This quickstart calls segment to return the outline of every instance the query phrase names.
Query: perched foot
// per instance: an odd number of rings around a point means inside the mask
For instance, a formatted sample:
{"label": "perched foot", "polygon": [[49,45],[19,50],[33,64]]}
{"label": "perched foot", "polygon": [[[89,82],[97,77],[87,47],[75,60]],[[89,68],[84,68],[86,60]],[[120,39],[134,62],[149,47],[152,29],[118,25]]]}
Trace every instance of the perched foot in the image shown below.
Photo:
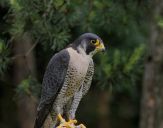
{"label": "perched foot", "polygon": [[67,123],[69,124],[70,128],[76,128],[75,124],[77,123],[77,120],[69,120]]}
{"label": "perched foot", "polygon": [[87,128],[82,124],[79,125],[74,128]]}
{"label": "perched foot", "polygon": [[72,120],[70,119],[67,123],[65,120],[61,115],[62,114],[58,114],[58,118],[60,122],[60,125],[55,128],[87,128],[82,124],[75,126],[75,125],[77,122],[77,120]]}
{"label": "perched foot", "polygon": [[61,115],[62,114],[58,114],[58,118],[60,122],[60,125],[56,127],[59,128],[76,128],[75,124],[77,123],[77,120],[69,120],[67,123],[65,120]]}
{"label": "perched foot", "polygon": [[65,122],[65,119],[60,115],[62,114],[58,114],[58,116],[57,116],[60,122],[63,123]]}

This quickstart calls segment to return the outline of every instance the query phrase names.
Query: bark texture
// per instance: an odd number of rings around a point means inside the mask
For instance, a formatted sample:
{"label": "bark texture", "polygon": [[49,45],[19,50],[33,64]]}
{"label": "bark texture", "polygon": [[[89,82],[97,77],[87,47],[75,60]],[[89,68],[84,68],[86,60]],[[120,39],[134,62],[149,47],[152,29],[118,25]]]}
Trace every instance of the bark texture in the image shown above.
{"label": "bark texture", "polygon": [[[15,56],[14,61],[14,67],[13,80],[15,85],[17,85],[30,74],[35,75],[35,60],[32,50],[29,54],[28,52],[29,50],[32,46],[32,41],[30,35],[29,36],[26,32],[22,37],[19,37],[16,39],[14,41],[13,51]],[[32,100],[29,96],[22,96],[17,102],[18,112],[19,124],[20,128],[33,128],[34,126],[35,116],[36,102]],[[27,56],[24,54],[28,53],[28,55]]]}
{"label": "bark texture", "polygon": [[99,106],[97,107],[99,107],[99,111],[98,111],[100,116],[98,117],[100,117],[99,120],[99,124],[98,128],[110,128],[110,122],[108,121],[109,115],[109,108],[110,94],[108,91],[102,91],[104,92],[100,92],[99,97],[99,101],[98,99],[99,103],[98,102]]}
{"label": "bark texture", "polygon": [[163,25],[160,24],[160,20],[159,18],[163,17],[163,1],[161,0],[154,0],[156,1],[152,1],[153,8],[151,14],[151,18],[150,35],[148,49],[148,54],[145,66],[144,80],[143,87],[142,96],[141,107],[141,111],[140,116],[141,114],[140,128],[163,128]]}

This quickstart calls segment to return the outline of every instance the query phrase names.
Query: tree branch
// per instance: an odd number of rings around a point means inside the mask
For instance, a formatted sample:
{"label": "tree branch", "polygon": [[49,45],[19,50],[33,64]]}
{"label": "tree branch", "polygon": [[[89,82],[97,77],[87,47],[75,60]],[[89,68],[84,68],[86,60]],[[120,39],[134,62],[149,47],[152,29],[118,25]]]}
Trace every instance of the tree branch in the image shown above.
{"label": "tree branch", "polygon": [[38,38],[29,50],[24,54],[19,54],[12,57],[10,58],[13,60],[14,60],[20,57],[27,57],[37,45],[39,41],[40,38]]}

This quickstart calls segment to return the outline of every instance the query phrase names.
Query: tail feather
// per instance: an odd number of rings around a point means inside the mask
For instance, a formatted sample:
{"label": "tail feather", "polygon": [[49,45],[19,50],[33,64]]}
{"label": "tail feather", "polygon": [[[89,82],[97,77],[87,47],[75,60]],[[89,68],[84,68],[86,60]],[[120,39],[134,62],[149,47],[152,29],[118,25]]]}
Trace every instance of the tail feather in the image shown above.
{"label": "tail feather", "polygon": [[41,128],[43,125],[45,121],[45,120],[47,117],[49,113],[49,107],[45,106],[41,109],[39,111],[38,109],[37,116],[35,122],[34,128]]}

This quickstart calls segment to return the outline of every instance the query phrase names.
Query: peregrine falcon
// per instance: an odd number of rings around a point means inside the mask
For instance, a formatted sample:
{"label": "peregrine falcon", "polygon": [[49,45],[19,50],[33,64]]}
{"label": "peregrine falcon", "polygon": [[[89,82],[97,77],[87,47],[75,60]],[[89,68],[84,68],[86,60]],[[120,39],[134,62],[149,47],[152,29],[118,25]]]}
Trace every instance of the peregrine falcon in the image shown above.
{"label": "peregrine falcon", "polygon": [[[89,90],[94,72],[94,63],[92,58],[94,54],[98,53],[96,52],[104,51],[105,49],[103,42],[101,38],[95,34],[91,33],[86,33],[84,34],[83,34],[79,37],[71,44],[66,48],[55,54],[51,59],[46,69],[43,80],[41,97],[39,105],[37,109],[37,115],[34,128],[41,128],[50,117],[53,122],[53,125],[56,126],[60,120],[63,124],[62,126],[71,124],[76,122],[75,118],[75,114],[81,99],[88,91]],[[67,118],[68,122],[65,121]]]}

